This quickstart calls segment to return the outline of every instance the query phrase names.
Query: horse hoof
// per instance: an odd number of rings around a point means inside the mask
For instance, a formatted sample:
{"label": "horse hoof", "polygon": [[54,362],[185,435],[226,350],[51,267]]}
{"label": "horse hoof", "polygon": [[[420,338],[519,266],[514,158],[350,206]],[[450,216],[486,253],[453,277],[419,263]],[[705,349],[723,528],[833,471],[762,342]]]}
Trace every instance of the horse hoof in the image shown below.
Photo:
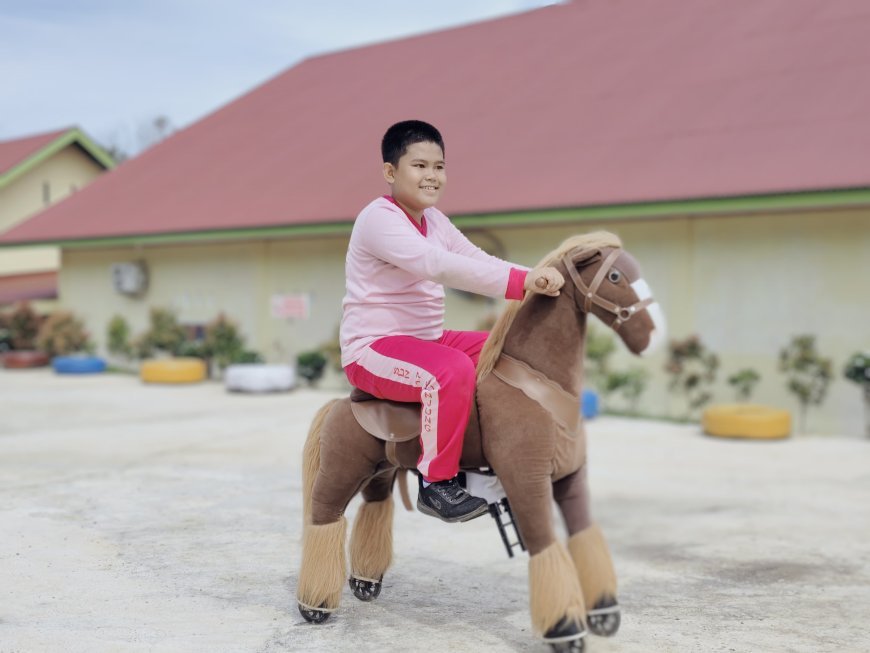
{"label": "horse hoof", "polygon": [[549,644],[551,649],[555,653],[582,653],[585,649],[585,645],[584,640],[581,638],[565,642],[553,643]]}
{"label": "horse hoof", "polygon": [[545,643],[549,644],[552,650],[556,653],[579,653],[583,651],[585,647],[584,637],[587,633],[582,623],[579,624],[573,621],[563,617],[556,625],[545,633],[544,638]]}
{"label": "horse hoof", "polygon": [[309,608],[298,602],[298,608],[300,613],[307,622],[316,624],[323,623],[330,615],[330,611]]}
{"label": "horse hoof", "polygon": [[621,620],[620,606],[613,597],[605,597],[597,603],[594,608],[587,613],[587,622],[589,630],[594,634],[599,636],[608,637],[615,635],[620,626]]}
{"label": "horse hoof", "polygon": [[371,601],[378,597],[381,591],[382,584],[381,580],[375,581],[364,579],[358,579],[354,577],[350,577],[349,581],[349,585],[355,597],[362,601]]}

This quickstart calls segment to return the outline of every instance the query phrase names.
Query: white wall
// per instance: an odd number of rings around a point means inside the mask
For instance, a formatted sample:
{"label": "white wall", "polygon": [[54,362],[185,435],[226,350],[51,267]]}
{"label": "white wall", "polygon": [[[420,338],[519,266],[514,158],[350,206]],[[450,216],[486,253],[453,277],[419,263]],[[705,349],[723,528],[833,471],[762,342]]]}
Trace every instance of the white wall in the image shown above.
{"label": "white wall", "polygon": [[[810,411],[809,431],[863,434],[862,398],[858,387],[842,378],[842,366],[853,351],[870,348],[870,303],[867,299],[870,265],[870,214],[866,210],[765,216],[672,219],[501,229],[495,233],[505,246],[507,259],[530,266],[570,235],[603,227],[617,233],[642,265],[646,277],[667,315],[671,337],[681,339],[695,333],[722,359],[715,401],[732,401],[733,392],[724,379],[742,367],[751,367],[763,375],[754,399],[793,410],[797,404],[785,389],[785,379],[776,369],[778,352],[795,334],[815,334],[820,353],[833,359],[835,376],[829,398],[821,409]],[[174,307],[183,322],[205,322],[222,310],[239,322],[252,345],[272,360],[292,359],[296,353],[334,338],[344,287],[343,266],[347,237],[333,237],[236,243],[93,250],[66,250],[61,277],[61,303],[85,316],[94,335],[103,342],[106,325],[113,314],[123,312],[139,332],[146,327],[148,306]],[[668,394],[664,351],[648,360],[635,359],[622,350],[613,361],[617,366],[642,365],[654,374],[641,406],[645,412],[679,416],[685,411],[682,399]],[[130,300],[111,290],[109,264],[138,258],[146,260],[152,273],[152,287],[145,299]],[[447,292],[447,328],[472,329],[502,302],[475,301]],[[272,293],[311,293],[312,319],[292,322],[271,318],[269,302]]]}

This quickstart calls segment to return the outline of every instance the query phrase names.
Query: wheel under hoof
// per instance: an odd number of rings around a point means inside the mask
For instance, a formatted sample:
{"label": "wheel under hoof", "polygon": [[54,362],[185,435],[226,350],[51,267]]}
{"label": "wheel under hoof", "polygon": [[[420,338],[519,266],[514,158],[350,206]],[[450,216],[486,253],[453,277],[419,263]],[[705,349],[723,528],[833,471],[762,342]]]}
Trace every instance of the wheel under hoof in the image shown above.
{"label": "wheel under hoof", "polygon": [[587,622],[589,630],[594,634],[599,636],[608,637],[615,635],[620,626],[621,620],[621,616],[620,607],[615,598],[611,597],[605,597],[597,602],[594,608],[587,613]]}
{"label": "wheel under hoof", "polygon": [[584,637],[587,633],[582,624],[578,624],[563,617],[559,622],[544,635],[544,641],[548,644],[555,653],[579,653],[584,651],[585,645]]}
{"label": "wheel under hoof", "polygon": [[328,619],[332,611],[328,611],[310,608],[302,605],[301,603],[297,603],[298,607],[300,613],[307,622],[318,624],[322,623]]}
{"label": "wheel under hoof", "polygon": [[376,599],[380,594],[382,586],[382,578],[376,581],[365,579],[359,579],[351,576],[349,579],[349,585],[355,597],[360,600],[367,602]]}

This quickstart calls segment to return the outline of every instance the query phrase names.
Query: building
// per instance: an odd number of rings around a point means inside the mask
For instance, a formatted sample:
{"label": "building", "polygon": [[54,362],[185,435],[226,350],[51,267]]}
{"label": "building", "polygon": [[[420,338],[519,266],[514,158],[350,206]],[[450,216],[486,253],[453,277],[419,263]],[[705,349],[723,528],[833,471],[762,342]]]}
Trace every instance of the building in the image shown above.
{"label": "building", "polygon": [[[0,238],[0,245],[55,244],[62,248],[61,301],[83,314],[98,337],[113,314],[122,313],[139,329],[145,327],[149,306],[171,306],[185,323],[201,324],[223,311],[239,321],[250,341],[273,361],[330,340],[340,318],[344,253],[353,218],[362,206],[383,191],[378,139],[393,121],[418,117],[438,125],[445,135],[450,183],[442,207],[470,235],[517,263],[532,264],[569,234],[603,227],[617,232],[640,261],[668,316],[675,339],[697,333],[722,360],[720,380],[742,367],[755,368],[763,377],[755,399],[795,408],[776,366],[778,352],[795,334],[814,334],[821,352],[834,360],[836,379],[823,409],[810,413],[812,430],[862,433],[861,392],[840,377],[847,356],[868,346],[870,255],[870,98],[870,16],[861,0],[821,3],[810,0],[722,0],[622,3],[601,1],[564,3],[501,19],[307,59],[113,171],[85,190],[35,216]],[[667,395],[662,356],[647,364],[655,374],[641,409],[681,414],[680,401]],[[449,326],[472,328],[493,306],[455,293],[447,298]],[[139,296],[120,294],[113,286],[113,264],[147,267],[149,288]],[[732,393],[723,380],[716,389],[717,400],[730,400]]]}
{"label": "building", "polygon": [[[19,224],[32,215],[82,188],[115,164],[110,156],[78,129],[71,128],[7,141],[0,142],[0,234]],[[22,300],[35,301],[44,308],[50,307],[57,296],[57,274],[60,256],[59,248],[54,245],[24,248],[4,249],[0,254],[0,306]]]}

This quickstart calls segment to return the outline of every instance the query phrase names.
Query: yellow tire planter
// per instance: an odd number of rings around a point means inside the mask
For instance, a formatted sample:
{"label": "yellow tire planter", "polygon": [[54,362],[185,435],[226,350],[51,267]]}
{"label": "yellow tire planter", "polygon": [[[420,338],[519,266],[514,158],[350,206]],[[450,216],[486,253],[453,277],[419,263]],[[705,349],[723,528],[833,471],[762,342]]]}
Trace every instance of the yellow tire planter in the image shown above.
{"label": "yellow tire planter", "polygon": [[197,358],[173,358],[171,359],[157,359],[143,361],[140,366],[140,377],[143,382],[147,383],[180,384],[202,382],[206,377],[207,373],[205,361]]}
{"label": "yellow tire planter", "polygon": [[751,404],[722,404],[708,407],[704,412],[702,418],[702,428],[705,433],[712,436],[754,439],[772,439],[785,438],[791,434],[791,416],[788,411],[767,406]]}

